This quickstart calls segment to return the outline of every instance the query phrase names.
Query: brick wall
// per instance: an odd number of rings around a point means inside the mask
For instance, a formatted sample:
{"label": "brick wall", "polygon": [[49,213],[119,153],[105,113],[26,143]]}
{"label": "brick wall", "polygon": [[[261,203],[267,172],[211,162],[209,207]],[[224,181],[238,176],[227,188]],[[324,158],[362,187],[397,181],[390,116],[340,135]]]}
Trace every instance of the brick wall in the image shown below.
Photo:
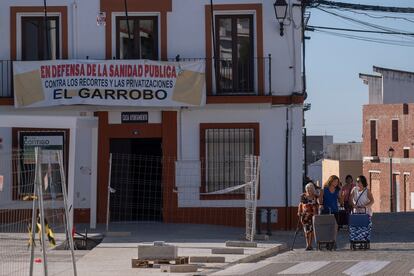
{"label": "brick wall", "polygon": [[[374,212],[389,212],[390,208],[390,167],[388,154],[388,150],[391,146],[395,150],[393,160],[393,172],[399,188],[395,193],[398,193],[400,211],[414,211],[411,207],[411,193],[414,193],[414,184],[410,179],[410,175],[414,173],[414,104],[392,104],[382,105],[365,105],[363,108],[363,139],[362,152],[364,157],[371,157],[371,133],[370,120],[376,120],[376,124],[378,151],[379,160],[363,161],[363,172],[370,183],[370,187],[376,202],[373,207]],[[398,119],[398,141],[392,141],[392,120]],[[409,148],[409,158],[404,158],[404,147]]]}
{"label": "brick wall", "polygon": [[[408,114],[403,114],[404,104],[390,104],[386,105],[380,104],[382,105],[367,105],[363,106],[363,143],[362,150],[363,156],[370,156],[371,151],[370,150],[371,143],[370,142],[371,135],[370,134],[370,120],[377,120],[378,156],[387,157],[389,147],[393,147],[395,151],[394,157],[399,158],[403,158],[403,147],[412,147],[414,144],[414,104],[408,104]],[[398,119],[399,138],[398,142],[392,142],[392,119]],[[410,156],[414,156],[414,150],[410,148]]]}
{"label": "brick wall", "polygon": [[[389,212],[390,208],[390,170],[389,163],[384,163],[365,161],[363,164],[363,173],[369,182],[369,186],[373,194],[373,196],[376,202],[373,207],[374,212]],[[395,179],[399,184],[399,190],[395,192],[399,193],[399,211],[414,211],[411,207],[411,193],[414,193],[414,185],[413,181],[410,181],[410,175],[414,173],[414,167],[410,164],[393,164],[393,172],[395,175]]]}

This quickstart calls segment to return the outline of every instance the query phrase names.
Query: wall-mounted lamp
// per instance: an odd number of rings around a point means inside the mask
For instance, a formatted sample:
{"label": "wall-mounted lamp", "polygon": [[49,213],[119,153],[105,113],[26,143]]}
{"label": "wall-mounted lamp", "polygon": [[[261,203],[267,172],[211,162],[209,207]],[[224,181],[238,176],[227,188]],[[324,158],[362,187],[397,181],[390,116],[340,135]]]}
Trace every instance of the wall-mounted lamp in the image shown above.
{"label": "wall-mounted lamp", "polygon": [[139,135],[139,130],[133,130],[132,134],[133,132],[133,135]]}
{"label": "wall-mounted lamp", "polygon": [[274,4],[273,4],[275,12],[276,18],[278,21],[280,25],[280,36],[283,36],[284,34],[284,21],[286,18],[288,5],[286,1],[287,0],[276,0]]}

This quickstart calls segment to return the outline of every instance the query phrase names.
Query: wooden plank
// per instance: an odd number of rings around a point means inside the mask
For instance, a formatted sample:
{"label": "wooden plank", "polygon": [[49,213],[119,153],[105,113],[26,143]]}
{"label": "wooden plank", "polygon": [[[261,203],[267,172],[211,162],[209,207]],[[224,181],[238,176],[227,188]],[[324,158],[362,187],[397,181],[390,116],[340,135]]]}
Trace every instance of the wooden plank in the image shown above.
{"label": "wooden plank", "polygon": [[178,257],[174,259],[157,259],[153,260],[143,259],[139,259],[135,258],[131,259],[131,262],[132,268],[150,268],[154,266],[154,264],[160,264],[179,265],[188,264],[189,262],[189,258],[188,256],[184,256],[182,257]]}

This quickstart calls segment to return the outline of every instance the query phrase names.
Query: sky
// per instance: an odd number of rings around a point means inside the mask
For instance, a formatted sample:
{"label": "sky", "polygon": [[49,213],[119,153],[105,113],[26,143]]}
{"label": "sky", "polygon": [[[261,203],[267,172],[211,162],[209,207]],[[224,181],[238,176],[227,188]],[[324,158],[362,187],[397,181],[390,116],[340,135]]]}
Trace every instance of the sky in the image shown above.
{"label": "sky", "polygon": [[[396,41],[411,45],[411,47],[388,45],[357,40],[334,36],[318,32],[307,32],[306,35],[312,37],[306,43],[307,89],[308,97],[306,102],[311,104],[311,110],[305,113],[306,126],[308,135],[333,135],[335,143],[355,141],[362,141],[362,106],[368,103],[368,88],[359,77],[359,73],[373,73],[372,66],[377,66],[414,72],[414,37],[405,37],[393,35],[368,35],[372,37]],[[414,14],[397,14],[368,12],[374,16],[392,16],[405,17],[413,22],[397,19],[378,19],[359,14],[337,10],[327,9],[329,11],[378,25],[414,33]],[[311,15],[308,25],[336,27],[342,28],[375,30],[329,14],[317,9],[311,9]],[[414,7],[414,0],[336,0],[340,2],[387,6]],[[345,33],[351,35],[368,36],[365,34]]]}

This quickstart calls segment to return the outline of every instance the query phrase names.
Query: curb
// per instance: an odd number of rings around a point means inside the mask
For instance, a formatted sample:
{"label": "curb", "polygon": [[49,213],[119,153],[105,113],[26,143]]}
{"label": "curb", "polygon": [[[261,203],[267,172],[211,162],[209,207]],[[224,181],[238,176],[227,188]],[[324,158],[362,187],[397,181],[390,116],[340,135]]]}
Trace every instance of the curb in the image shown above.
{"label": "curb", "polygon": [[256,262],[264,258],[270,257],[271,256],[276,255],[287,250],[288,246],[284,243],[280,243],[282,244],[277,244],[276,246],[272,247],[258,253],[250,255],[231,263],[228,265],[233,265],[239,263],[251,263]]}
{"label": "curb", "polygon": [[273,256],[286,251],[288,250],[288,247],[286,243],[281,243],[274,246],[258,253],[247,256],[243,258],[230,263],[229,263],[223,267],[213,273],[214,276],[216,274],[214,273],[219,273],[238,264],[247,263],[255,263],[268,257]]}

